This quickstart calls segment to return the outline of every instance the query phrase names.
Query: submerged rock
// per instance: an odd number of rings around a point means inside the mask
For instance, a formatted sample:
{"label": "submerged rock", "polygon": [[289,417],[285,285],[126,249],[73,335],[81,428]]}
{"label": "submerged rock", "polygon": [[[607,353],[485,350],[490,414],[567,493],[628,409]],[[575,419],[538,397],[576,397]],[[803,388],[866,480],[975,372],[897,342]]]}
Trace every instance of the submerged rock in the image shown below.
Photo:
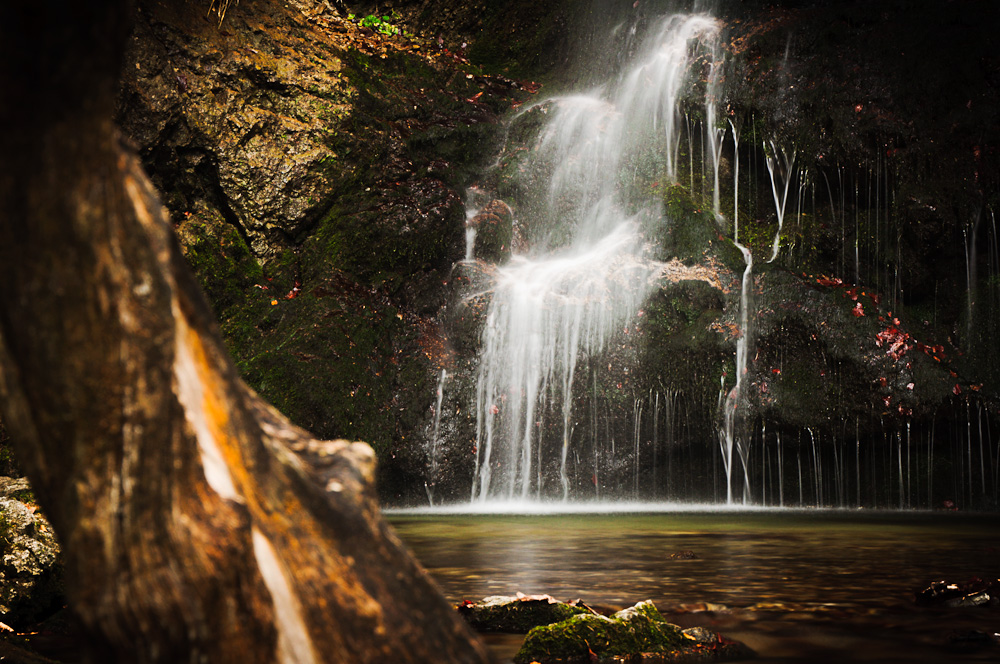
{"label": "submerged rock", "polygon": [[581,614],[559,623],[532,629],[514,659],[515,664],[570,662],[614,661],[617,657],[630,657],[629,661],[659,662],[715,661],[743,659],[753,657],[753,651],[743,644],[726,639],[720,635],[703,628],[682,629],[664,619],[651,601],[646,600],[609,617],[591,614]]}
{"label": "submerged rock", "polygon": [[1000,643],[1000,638],[995,634],[984,632],[980,630],[967,630],[961,632],[951,633],[946,640],[946,647],[953,652],[963,654],[968,654],[975,653],[987,648],[996,648]]}
{"label": "submerged rock", "polygon": [[933,582],[926,588],[916,594],[915,600],[918,605],[931,606],[942,606],[950,608],[962,608],[984,606],[1000,606],[1000,579],[983,579],[976,577],[962,583],[953,583],[943,580]]}
{"label": "submerged rock", "polygon": [[577,600],[569,602],[561,602],[547,595],[537,595],[527,596],[519,593],[515,596],[491,596],[475,603],[467,601],[457,606],[460,613],[475,630],[491,632],[526,633],[533,628],[561,622],[575,615],[592,613],[590,609]]}

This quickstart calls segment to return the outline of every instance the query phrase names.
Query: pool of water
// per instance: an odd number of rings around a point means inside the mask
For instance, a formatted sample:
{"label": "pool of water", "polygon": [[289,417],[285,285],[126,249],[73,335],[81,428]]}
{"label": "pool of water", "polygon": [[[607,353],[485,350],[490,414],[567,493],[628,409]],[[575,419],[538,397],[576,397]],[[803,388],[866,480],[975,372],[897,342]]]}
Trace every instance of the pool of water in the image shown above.
{"label": "pool of water", "polygon": [[[944,609],[915,606],[913,594],[938,578],[953,581],[1000,576],[1000,514],[799,510],[691,510],[662,512],[649,509],[618,513],[470,514],[438,512],[391,512],[388,519],[454,603],[496,594],[548,594],[563,600],[579,598],[597,608],[617,609],[651,598],[666,617],[684,627],[702,625],[743,641],[758,651],[760,662],[899,662],[1000,661],[1000,646],[973,632],[1000,633],[1000,611],[995,608]],[[508,661],[520,644],[521,636],[489,636],[486,640],[500,661]]]}

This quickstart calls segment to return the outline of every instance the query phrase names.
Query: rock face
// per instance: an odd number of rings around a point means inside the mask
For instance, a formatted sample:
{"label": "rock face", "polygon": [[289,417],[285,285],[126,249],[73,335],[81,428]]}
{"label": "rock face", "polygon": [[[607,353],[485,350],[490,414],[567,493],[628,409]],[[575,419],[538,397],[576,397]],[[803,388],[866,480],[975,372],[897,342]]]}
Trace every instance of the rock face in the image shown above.
{"label": "rock face", "polygon": [[432,415],[433,381],[443,362],[435,315],[446,297],[442,285],[464,248],[463,192],[478,164],[489,158],[497,113],[525,95],[513,81],[484,75],[434,40],[380,34],[350,21],[323,2],[282,3],[266,0],[232,6],[221,26],[190,3],[141,2],[120,98],[119,123],[135,145],[171,212],[183,248],[214,305],[229,346],[249,384],[299,424],[321,436],[365,439],[383,459],[381,488],[387,495],[419,488],[424,458],[424,432]]}
{"label": "rock face", "polygon": [[0,561],[0,621],[13,626],[24,626],[50,613],[59,606],[62,599],[61,570],[58,559],[59,547],[52,529],[48,522],[30,506],[15,497],[31,491],[26,480],[0,477]]}
{"label": "rock face", "polygon": [[[977,35],[998,10],[989,2],[936,6],[930,19],[918,12],[860,7],[802,7],[797,3],[743,3],[726,16],[727,86],[722,101],[730,119],[720,161],[723,211],[739,207],[739,239],[754,255],[747,330],[740,327],[739,299],[744,262],[732,239],[734,224],[710,213],[709,167],[697,142],[680,145],[679,162],[692,168],[675,182],[651,181],[670,223],[649,233],[661,258],[714,276],[664,279],[635,322],[577,374],[587,383],[575,411],[601,414],[601,438],[642,441],[603,481],[585,467],[577,473],[578,492],[612,493],[638,479],[650,498],[719,499],[720,396],[735,385],[735,346],[747,337],[749,358],[733,434],[738,454],[771,460],[759,478],[751,467],[744,495],[757,502],[783,503],[800,488],[781,467],[806,462],[804,503],[894,505],[917,502],[873,450],[924,440],[916,454],[946,474],[969,463],[946,452],[970,412],[996,426],[1000,355],[991,341],[1000,331],[1000,270],[990,252],[998,238],[993,216],[1000,179],[997,60]],[[465,499],[475,454],[475,358],[492,271],[537,231],[523,212],[531,203],[516,174],[545,110],[539,105],[504,127],[508,145],[493,169],[503,115],[536,87],[482,74],[484,70],[584,83],[630,46],[595,38],[608,20],[646,25],[661,5],[624,3],[607,15],[601,2],[432,3],[414,0],[351,6],[359,16],[373,11],[423,38],[378,34],[317,3],[259,1],[233,6],[222,27],[182,3],[141,2],[119,117],[171,208],[179,237],[212,300],[231,350],[248,382],[298,423],[323,436],[346,436],[371,441],[380,458],[383,496],[394,503],[422,500],[428,479],[440,498]],[[920,489],[921,502],[957,499],[961,506],[995,504],[997,486],[944,495],[956,483],[942,480]],[[788,211],[780,235],[767,163],[791,155]],[[464,256],[464,201],[482,196],[475,264],[453,265]],[[443,368],[452,387],[444,396],[438,459],[429,460],[436,383]],[[853,445],[855,474],[842,467]],[[581,422],[577,438],[598,438]],[[479,194],[465,189],[480,178]]]}

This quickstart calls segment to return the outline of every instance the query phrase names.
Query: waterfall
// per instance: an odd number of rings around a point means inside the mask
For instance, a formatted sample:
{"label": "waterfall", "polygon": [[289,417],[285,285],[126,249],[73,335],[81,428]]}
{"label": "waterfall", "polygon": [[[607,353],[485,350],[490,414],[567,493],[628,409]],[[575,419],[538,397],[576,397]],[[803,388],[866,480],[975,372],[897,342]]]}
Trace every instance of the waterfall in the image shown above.
{"label": "waterfall", "polygon": [[[714,116],[714,97],[719,75],[718,22],[705,14],[667,16],[651,30],[637,56],[617,79],[584,93],[561,96],[528,107],[523,113],[541,110],[546,118],[530,156],[529,170],[548,174],[539,184],[537,220],[531,250],[513,255],[507,264],[496,267],[483,333],[476,382],[476,466],[471,499],[523,499],[533,496],[569,496],[574,422],[574,387],[580,362],[595,358],[636,315],[664,266],[655,260],[641,229],[660,218],[662,205],[654,195],[634,185],[639,164],[656,164],[669,181],[676,181],[683,125],[679,101],[690,95],[707,68],[706,117]],[[547,434],[542,421],[558,420],[558,434]],[[600,492],[596,456],[593,477],[595,492]],[[638,458],[639,422],[632,452]],[[712,154],[717,179],[718,155]]]}

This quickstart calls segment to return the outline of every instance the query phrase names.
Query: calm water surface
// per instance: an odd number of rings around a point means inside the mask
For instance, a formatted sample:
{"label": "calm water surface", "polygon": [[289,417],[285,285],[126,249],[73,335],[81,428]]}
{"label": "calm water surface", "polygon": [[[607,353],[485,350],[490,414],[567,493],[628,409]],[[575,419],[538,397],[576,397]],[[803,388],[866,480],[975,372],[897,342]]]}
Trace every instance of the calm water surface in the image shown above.
{"label": "calm water surface", "polygon": [[[702,625],[742,640],[758,651],[760,662],[927,662],[1000,661],[1000,646],[972,647],[977,643],[960,637],[975,630],[991,634],[1000,632],[1000,611],[994,608],[946,609],[915,607],[912,594],[934,580],[965,581],[972,577],[1000,577],[1000,514],[842,511],[727,511],[710,512],[499,515],[394,512],[388,516],[398,533],[437,580],[449,601],[475,600],[492,594],[549,594],[561,600],[580,598],[594,607],[622,608],[650,598],[670,620],[684,626]],[[487,641],[500,660],[510,660],[522,637],[491,636]],[[672,554],[693,551],[694,559],[671,558]]]}

